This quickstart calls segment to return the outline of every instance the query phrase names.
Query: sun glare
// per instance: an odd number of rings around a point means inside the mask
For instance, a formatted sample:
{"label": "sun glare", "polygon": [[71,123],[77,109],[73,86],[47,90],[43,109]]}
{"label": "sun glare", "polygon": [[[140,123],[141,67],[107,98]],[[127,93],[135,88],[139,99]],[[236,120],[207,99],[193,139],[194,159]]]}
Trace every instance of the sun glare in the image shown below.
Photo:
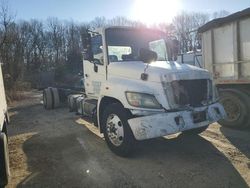
{"label": "sun glare", "polygon": [[167,22],[171,22],[173,17],[174,17],[181,8],[181,5],[180,0],[135,0],[132,10],[132,18],[136,20],[142,21],[142,22],[147,24],[150,25],[157,23]]}

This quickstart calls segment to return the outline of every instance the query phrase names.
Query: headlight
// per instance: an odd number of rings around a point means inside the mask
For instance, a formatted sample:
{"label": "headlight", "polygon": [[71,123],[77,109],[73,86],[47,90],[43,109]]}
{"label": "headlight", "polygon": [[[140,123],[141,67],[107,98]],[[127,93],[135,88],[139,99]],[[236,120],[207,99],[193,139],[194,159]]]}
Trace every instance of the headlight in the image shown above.
{"label": "headlight", "polygon": [[128,103],[132,106],[140,108],[147,108],[160,109],[162,108],[161,104],[159,104],[154,95],[144,93],[130,92],[126,92],[126,96]]}

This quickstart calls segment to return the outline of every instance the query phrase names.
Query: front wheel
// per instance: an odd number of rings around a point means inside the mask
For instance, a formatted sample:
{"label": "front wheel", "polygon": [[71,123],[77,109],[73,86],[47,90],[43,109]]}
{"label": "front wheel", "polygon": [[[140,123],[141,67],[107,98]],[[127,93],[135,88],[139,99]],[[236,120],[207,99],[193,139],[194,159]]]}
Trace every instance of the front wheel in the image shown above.
{"label": "front wheel", "polygon": [[129,112],[125,109],[124,109],[122,105],[118,103],[116,103],[108,105],[104,111],[102,119],[102,123],[104,134],[105,140],[109,148],[115,153],[120,156],[126,157],[127,156],[132,153],[135,140],[135,139],[127,121],[130,116],[131,116]]}
{"label": "front wheel", "polygon": [[0,133],[0,187],[3,187],[7,185],[8,183],[9,176],[10,172],[9,165],[9,155],[8,150],[7,139],[5,133]]}

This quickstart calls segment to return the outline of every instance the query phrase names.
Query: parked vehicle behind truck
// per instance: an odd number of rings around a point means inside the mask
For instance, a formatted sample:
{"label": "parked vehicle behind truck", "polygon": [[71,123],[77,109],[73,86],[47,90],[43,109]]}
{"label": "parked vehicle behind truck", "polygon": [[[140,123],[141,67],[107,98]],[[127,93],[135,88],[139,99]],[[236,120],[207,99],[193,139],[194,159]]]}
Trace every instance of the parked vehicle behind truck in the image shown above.
{"label": "parked vehicle behind truck", "polygon": [[9,123],[9,119],[7,110],[7,106],[5,94],[3,79],[1,65],[0,66],[0,187],[2,187],[7,186],[10,173],[9,164],[8,142],[7,135],[7,124]]}
{"label": "parked vehicle behind truck", "polygon": [[[190,65],[180,64],[172,60],[172,56],[171,41],[166,38],[166,34],[156,30],[125,27],[107,27],[88,33],[84,39],[84,75],[85,93],[81,95],[70,95],[68,96],[71,109],[74,109],[84,116],[89,116],[104,135],[107,144],[112,151],[119,155],[126,156],[133,150],[135,140],[144,140],[181,132],[189,134],[198,134],[205,130],[209,124],[219,120],[225,116],[224,108],[218,102],[215,87],[208,71]],[[60,97],[65,95],[61,89],[57,90],[51,88],[44,90],[44,103],[46,108],[51,108]]]}
{"label": "parked vehicle behind truck", "polygon": [[250,49],[250,8],[241,11],[233,14],[226,17],[213,20],[209,22],[200,28],[198,29],[202,36],[202,54],[204,67],[212,73],[216,84],[219,90],[221,100],[228,117],[219,121],[222,125],[234,128],[250,128]]}

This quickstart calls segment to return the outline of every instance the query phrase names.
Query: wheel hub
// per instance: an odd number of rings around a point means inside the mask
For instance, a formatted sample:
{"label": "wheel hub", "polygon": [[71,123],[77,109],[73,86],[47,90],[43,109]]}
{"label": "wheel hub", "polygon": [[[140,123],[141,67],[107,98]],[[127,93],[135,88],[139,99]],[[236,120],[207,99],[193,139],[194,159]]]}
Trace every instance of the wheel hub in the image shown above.
{"label": "wheel hub", "polygon": [[118,116],[114,114],[110,114],[108,117],[106,124],[107,129],[107,133],[110,141],[116,146],[118,146],[122,144],[124,136],[124,130],[122,122]]}
{"label": "wheel hub", "polygon": [[241,109],[239,105],[240,104],[238,104],[232,100],[230,99],[226,99],[222,101],[222,103],[224,107],[227,114],[227,119],[230,121],[235,121],[240,117],[240,113]]}

